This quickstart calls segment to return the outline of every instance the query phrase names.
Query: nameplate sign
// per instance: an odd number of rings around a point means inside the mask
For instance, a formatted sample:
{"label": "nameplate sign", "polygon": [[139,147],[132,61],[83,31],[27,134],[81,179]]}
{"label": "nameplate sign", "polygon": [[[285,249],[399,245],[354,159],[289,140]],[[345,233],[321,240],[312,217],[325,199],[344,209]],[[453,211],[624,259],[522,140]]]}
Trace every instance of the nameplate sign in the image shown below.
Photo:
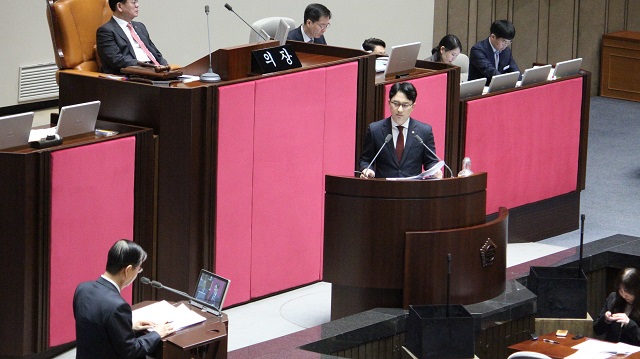
{"label": "nameplate sign", "polygon": [[252,63],[251,68],[253,73],[258,73],[263,74],[298,68],[302,67],[302,66],[296,54],[291,45],[281,45],[283,46],[254,50],[252,52]]}

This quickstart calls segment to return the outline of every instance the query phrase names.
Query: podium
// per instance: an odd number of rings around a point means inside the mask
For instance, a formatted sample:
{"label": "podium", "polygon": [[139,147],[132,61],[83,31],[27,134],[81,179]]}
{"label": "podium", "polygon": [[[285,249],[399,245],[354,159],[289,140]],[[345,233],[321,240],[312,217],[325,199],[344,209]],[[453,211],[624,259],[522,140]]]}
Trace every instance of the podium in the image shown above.
{"label": "podium", "polygon": [[[213,359],[227,359],[228,327],[228,319],[227,315],[223,313],[221,318],[210,313],[203,311],[196,307],[192,306],[187,301],[182,301],[182,303],[190,307],[192,311],[195,311],[206,318],[204,322],[182,329],[162,339],[154,354],[154,359],[185,359],[190,358]],[[146,301],[133,305],[134,310],[154,303],[154,301]]]}
{"label": "podium", "polygon": [[[460,300],[455,304],[467,304],[482,301],[497,295],[504,289],[505,273],[507,214],[506,209],[493,223],[485,223],[486,186],[487,174],[481,173],[469,177],[420,181],[389,181],[382,179],[365,180],[351,177],[326,176],[323,276],[325,280],[332,283],[332,320],[377,307],[406,307],[413,304],[444,304],[446,264],[437,270],[422,267],[422,263],[446,262],[447,251],[451,252],[455,263],[461,263],[457,285],[453,285],[452,297]],[[488,233],[495,245],[494,263],[486,267],[480,267],[480,249],[485,245]],[[479,271],[479,276],[491,278],[490,282],[476,283],[472,288],[486,287],[478,292],[470,291],[465,277],[469,267]],[[434,297],[427,296],[417,288],[425,286],[432,288]],[[427,242],[422,236],[433,236],[433,242]],[[459,239],[448,239],[454,233]],[[436,283],[437,277],[442,279],[442,283]]]}

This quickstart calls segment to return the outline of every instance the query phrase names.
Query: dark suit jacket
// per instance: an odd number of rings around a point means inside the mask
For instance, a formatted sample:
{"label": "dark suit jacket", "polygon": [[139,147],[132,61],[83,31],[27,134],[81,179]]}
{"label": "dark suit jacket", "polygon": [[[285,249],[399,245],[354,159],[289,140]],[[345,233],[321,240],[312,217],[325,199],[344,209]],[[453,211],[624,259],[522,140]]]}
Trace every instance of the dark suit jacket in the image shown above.
{"label": "dark suit jacket", "polygon": [[[121,68],[136,65],[137,61],[134,50],[125,33],[115,20],[112,17],[111,20],[103,25],[97,30],[96,37],[97,51],[102,63],[101,72],[115,74],[119,74]],[[134,29],[147,48],[160,64],[167,65],[167,61],[162,56],[160,52],[153,43],[145,26],[139,22],[131,21]]]}
{"label": "dark suit jacket", "polygon": [[119,358],[143,358],[148,354],[152,354],[160,340],[160,335],[155,332],[149,332],[137,338],[132,328],[132,313],[130,305],[123,299],[114,285],[105,279],[101,277],[96,281],[86,282],[79,284],[74,295],[73,308],[76,325],[76,336],[77,346],[76,359]]}
{"label": "dark suit jacket", "polygon": [[470,51],[469,62],[469,68],[468,81],[484,77],[487,78],[487,84],[489,84],[493,76],[510,72],[521,72],[512,56],[511,49],[508,47],[503,50],[499,55],[498,69],[495,68],[495,61],[492,47],[488,38],[479,42],[472,47]]}
{"label": "dark suit jacket", "polygon": [[629,323],[623,326],[616,322],[606,323],[605,316],[605,312],[609,311],[613,313],[619,313],[624,311],[624,308],[613,308],[617,294],[613,291],[607,298],[598,318],[594,322],[594,334],[599,335],[605,334],[605,340],[612,342],[622,342],[636,346],[640,345],[640,329],[638,326],[638,322],[639,318],[630,317]]}
{"label": "dark suit jacket", "polygon": [[[302,25],[292,30],[288,33],[287,39],[289,40],[300,41],[304,41],[303,35],[302,32]],[[321,37],[313,39],[313,43],[327,45],[323,34]]]}
{"label": "dark suit jacket", "polygon": [[[434,137],[431,126],[410,118],[402,159],[398,162],[392,139],[380,153],[371,168],[376,172],[376,178],[408,177],[420,174],[424,170],[429,168],[438,162],[438,159],[419,143],[415,138],[416,134],[420,136],[428,147],[435,153]],[[360,171],[364,170],[371,162],[378,151],[384,143],[386,136],[392,133],[392,122],[391,117],[372,123],[368,126],[366,135],[364,140],[363,149],[359,161],[359,167]]]}

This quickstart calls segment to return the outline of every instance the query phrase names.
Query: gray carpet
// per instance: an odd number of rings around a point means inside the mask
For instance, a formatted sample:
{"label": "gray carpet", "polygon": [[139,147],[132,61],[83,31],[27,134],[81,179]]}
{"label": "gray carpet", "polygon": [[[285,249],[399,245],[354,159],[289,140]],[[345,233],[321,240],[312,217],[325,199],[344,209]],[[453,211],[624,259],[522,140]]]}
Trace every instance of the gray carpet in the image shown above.
{"label": "gray carpet", "polygon": [[[580,212],[586,215],[584,234],[585,243],[616,234],[623,234],[640,237],[640,143],[640,103],[599,97],[591,97],[586,180],[586,189],[581,192]],[[572,247],[579,244],[580,230],[575,231],[538,242],[566,247]]]}

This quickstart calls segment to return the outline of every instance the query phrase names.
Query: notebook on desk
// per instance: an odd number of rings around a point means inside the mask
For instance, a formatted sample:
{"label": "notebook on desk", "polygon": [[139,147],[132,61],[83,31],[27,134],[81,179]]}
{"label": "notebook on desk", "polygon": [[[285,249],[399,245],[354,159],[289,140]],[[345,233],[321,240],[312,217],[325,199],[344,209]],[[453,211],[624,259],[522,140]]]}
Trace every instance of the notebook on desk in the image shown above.
{"label": "notebook on desk", "polygon": [[464,82],[460,83],[460,100],[468,97],[477,96],[481,95],[483,91],[487,79],[483,77],[478,79]]}
{"label": "notebook on desk", "polygon": [[415,66],[421,45],[421,42],[415,42],[401,45],[393,46],[388,61],[387,65],[384,71],[384,77],[395,75],[407,75]]}
{"label": "notebook on desk", "polygon": [[[193,297],[205,303],[219,313],[220,313],[227,293],[230,282],[230,280],[203,269],[200,272],[195,291]],[[193,302],[192,305],[202,308],[203,305]]]}
{"label": "notebook on desk", "polygon": [[85,133],[94,132],[100,105],[100,101],[94,101],[90,102],[82,103],[62,107],[59,116],[57,126],[44,129],[38,129],[31,131],[29,141],[36,141],[50,135],[58,135],[63,138],[77,135]]}
{"label": "notebook on desk", "polygon": [[0,149],[10,148],[28,144],[30,131],[32,126],[34,116],[34,112],[29,112],[27,113],[19,114],[0,117]]}
{"label": "notebook on desk", "polygon": [[548,79],[551,69],[551,65],[545,65],[543,66],[535,67],[527,69],[524,72],[520,86],[525,86],[527,85],[545,81]]}
{"label": "notebook on desk", "polygon": [[563,61],[556,63],[554,72],[553,73],[553,78],[560,78],[577,74],[579,72],[582,60],[582,58],[577,58],[571,60]]}
{"label": "notebook on desk", "polygon": [[505,89],[514,88],[521,73],[517,72],[511,72],[507,73],[493,76],[488,89],[488,93],[492,93],[498,91],[504,90]]}

